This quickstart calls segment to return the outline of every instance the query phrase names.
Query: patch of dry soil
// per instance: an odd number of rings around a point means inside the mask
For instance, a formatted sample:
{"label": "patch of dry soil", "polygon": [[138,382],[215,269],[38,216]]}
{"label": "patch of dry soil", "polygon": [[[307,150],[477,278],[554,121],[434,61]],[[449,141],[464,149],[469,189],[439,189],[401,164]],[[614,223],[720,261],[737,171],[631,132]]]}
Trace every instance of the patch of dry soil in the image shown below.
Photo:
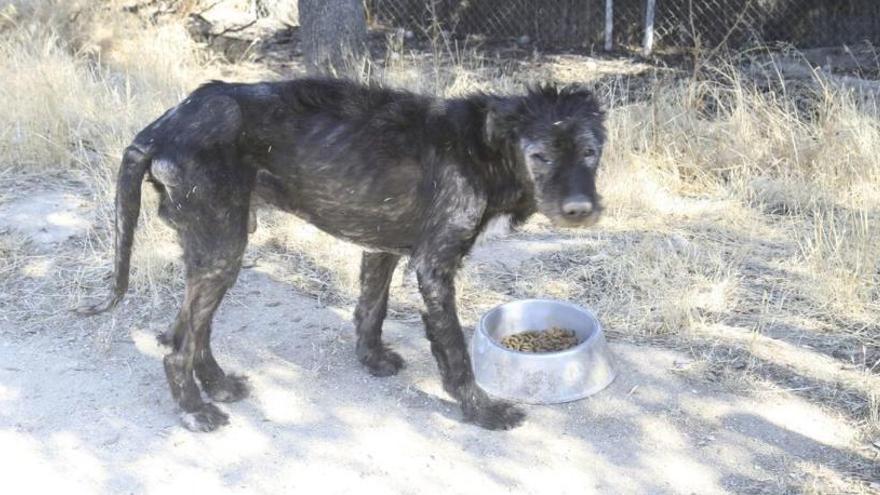
{"label": "patch of dry soil", "polygon": [[[355,360],[351,308],[321,306],[274,279],[272,271],[258,267],[246,270],[215,318],[214,347],[226,370],[247,373],[254,389],[250,399],[222,406],[231,415],[231,425],[214,434],[196,434],[183,429],[167,387],[155,335],[168,326],[176,308],[168,307],[160,320],[128,325],[123,318],[134,311],[131,303],[92,320],[121,319],[108,350],[101,352],[86,344],[91,321],[29,334],[20,333],[9,320],[0,318],[0,464],[7,493],[192,493],[287,493],[297,490],[324,493],[700,493],[780,493],[799,490],[810,473],[825,473],[822,483],[832,488],[851,463],[866,461],[849,450],[856,433],[846,422],[801,399],[786,395],[758,399],[738,396],[681,372],[688,358],[674,351],[610,342],[620,373],[611,387],[586,400],[556,406],[524,406],[529,416],[524,427],[508,432],[491,432],[460,422],[459,409],[445,396],[421,326],[394,320],[386,324],[386,340],[403,354],[409,365],[397,376],[383,379],[370,377]],[[37,239],[63,239],[77,223],[54,219],[76,217],[77,202],[64,196],[49,194],[2,208],[4,228],[20,228]]]}

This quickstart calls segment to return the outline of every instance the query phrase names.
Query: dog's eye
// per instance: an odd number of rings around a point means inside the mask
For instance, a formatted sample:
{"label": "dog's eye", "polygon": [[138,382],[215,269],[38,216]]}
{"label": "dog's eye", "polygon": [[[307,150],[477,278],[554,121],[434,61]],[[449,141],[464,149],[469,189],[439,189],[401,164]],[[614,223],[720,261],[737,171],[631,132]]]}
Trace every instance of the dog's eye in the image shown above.
{"label": "dog's eye", "polygon": [[535,153],[531,155],[532,159],[544,164],[547,164],[551,162],[543,155],[539,153]]}
{"label": "dog's eye", "polygon": [[593,149],[588,149],[584,151],[584,157],[591,158],[595,156],[596,155],[596,151]]}

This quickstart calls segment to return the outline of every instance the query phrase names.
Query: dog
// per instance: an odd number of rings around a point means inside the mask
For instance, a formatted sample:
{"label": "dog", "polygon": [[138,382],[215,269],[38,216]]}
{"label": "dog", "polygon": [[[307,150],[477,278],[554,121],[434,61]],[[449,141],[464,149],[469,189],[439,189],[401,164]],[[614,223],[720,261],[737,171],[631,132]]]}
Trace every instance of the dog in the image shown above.
{"label": "dog", "polygon": [[145,178],[159,194],[159,216],[175,229],[183,248],[186,278],[185,298],[173,325],[163,337],[173,350],[163,359],[168,382],[187,429],[208,432],[228,423],[228,415],[202,397],[200,389],[214,402],[234,402],[249,395],[246,378],[223,371],[212,354],[210,344],[212,316],[239,273],[252,219],[252,201],[259,201],[301,217],[327,233],[363,247],[359,299],[354,313],[357,358],[373,376],[392,376],[405,364],[400,355],[381,342],[391,277],[401,257],[408,257],[424,301],[423,322],[446,391],[460,403],[464,420],[488,429],[510,429],[524,421],[524,412],[509,403],[490,398],[476,385],[456,309],[454,280],[457,269],[489,221],[507,215],[514,226],[539,212],[562,227],[590,227],[603,212],[595,181],[606,137],[603,111],[593,93],[581,87],[536,86],[516,97],[480,93],[457,99],[441,99],[334,79],[310,79],[244,84],[213,81],[202,86],[137,134],[124,153],[117,180],[116,200],[114,286],[105,302],[78,309],[90,316],[113,308],[127,291],[132,244],[141,202],[141,185]]}

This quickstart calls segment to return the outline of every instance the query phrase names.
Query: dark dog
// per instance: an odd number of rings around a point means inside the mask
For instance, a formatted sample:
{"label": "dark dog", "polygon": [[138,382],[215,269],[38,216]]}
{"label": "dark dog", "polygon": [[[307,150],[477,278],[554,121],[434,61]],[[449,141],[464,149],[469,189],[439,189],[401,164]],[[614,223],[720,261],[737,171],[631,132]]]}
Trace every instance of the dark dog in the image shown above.
{"label": "dark dog", "polygon": [[185,251],[186,291],[182,307],[166,338],[174,350],[163,359],[171,392],[184,412],[183,423],[190,429],[208,431],[228,422],[227,414],[202,399],[195,377],[213,401],[237,401],[249,392],[244,378],[224,373],[215,360],[210,349],[211,319],[227,289],[235,283],[247,241],[251,199],[258,199],[303,218],[332,235],[365,246],[361,269],[361,293],[355,312],[358,358],[374,376],[394,375],[403,365],[402,357],[381,343],[381,332],[392,274],[401,256],[409,256],[426,308],[422,319],[447,392],[461,403],[464,419],[490,429],[508,429],[522,422],[523,412],[506,403],[491,399],[476,386],[455,306],[454,276],[460,263],[490,219],[508,214],[516,225],[538,210],[562,226],[581,227],[595,224],[601,210],[594,180],[604,142],[603,115],[594,96],[587,89],[544,87],[531,90],[525,96],[501,97],[480,94],[460,99],[441,100],[399,91],[371,88],[339,80],[306,79],[275,83],[246,84],[208,83],[140,132],[127,148],[117,178],[115,287],[107,302],[79,310],[91,315],[115,307],[127,289],[131,248],[140,205],[141,184],[145,174],[160,196],[159,215],[176,229]]}

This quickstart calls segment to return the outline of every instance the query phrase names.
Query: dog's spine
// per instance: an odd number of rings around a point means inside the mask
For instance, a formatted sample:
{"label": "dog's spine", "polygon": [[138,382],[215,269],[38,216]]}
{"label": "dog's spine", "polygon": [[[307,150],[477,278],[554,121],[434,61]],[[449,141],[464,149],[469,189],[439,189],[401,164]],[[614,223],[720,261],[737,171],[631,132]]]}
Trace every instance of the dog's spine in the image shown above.
{"label": "dog's spine", "polygon": [[135,229],[139,215],[141,200],[141,186],[145,175],[151,161],[150,154],[134,143],[126,148],[118,173],[115,206],[115,249],[114,282],[111,294],[104,302],[78,308],[77,312],[84,315],[94,315],[114,308],[122,299],[127,291],[129,280],[130,262]]}

